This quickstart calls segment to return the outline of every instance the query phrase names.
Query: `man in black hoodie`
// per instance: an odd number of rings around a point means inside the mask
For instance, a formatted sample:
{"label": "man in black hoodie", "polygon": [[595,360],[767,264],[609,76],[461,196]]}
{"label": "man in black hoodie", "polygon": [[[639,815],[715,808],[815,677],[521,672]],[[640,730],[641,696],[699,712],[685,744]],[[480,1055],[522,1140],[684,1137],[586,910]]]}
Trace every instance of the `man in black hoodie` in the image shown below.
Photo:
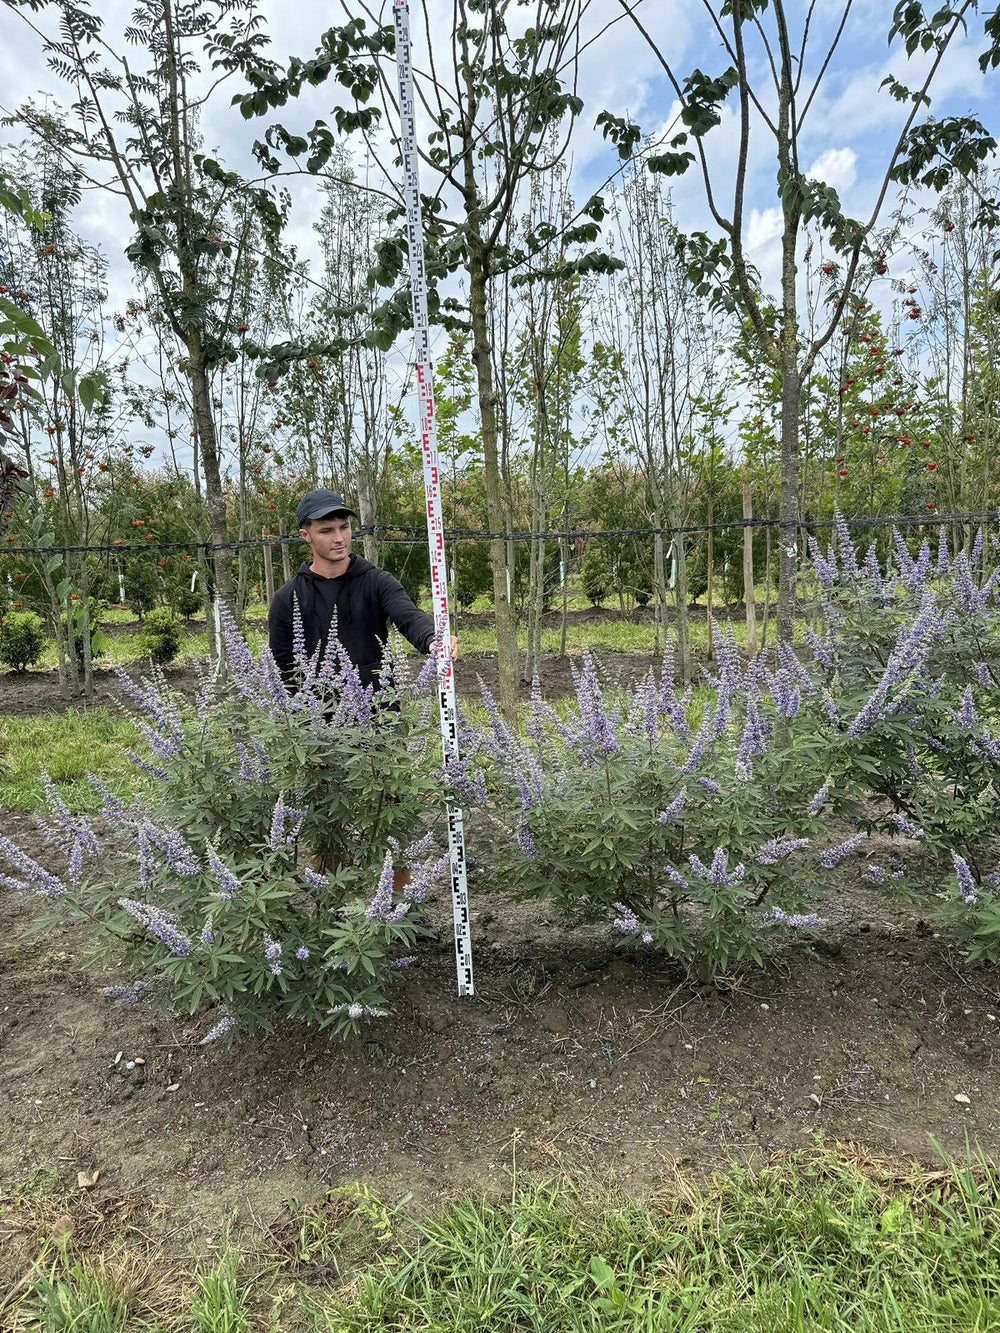
{"label": "man in black hoodie", "polygon": [[[435,630],[432,618],[415,605],[396,578],[351,552],[351,517],[358,517],[339,494],[322,488],[308,492],[297,505],[296,516],[301,537],[310,548],[312,560],[302,564],[296,574],[277,591],[268,610],[269,646],[286,682],[293,682],[295,666],[293,642],[295,599],[302,617],[306,654],[311,656],[318,645],[325,649],[335,612],[339,640],[359,672],[363,686],[376,682],[390,623],[422,654],[432,650]],[[457,643],[452,635],[451,648],[454,657]]]}

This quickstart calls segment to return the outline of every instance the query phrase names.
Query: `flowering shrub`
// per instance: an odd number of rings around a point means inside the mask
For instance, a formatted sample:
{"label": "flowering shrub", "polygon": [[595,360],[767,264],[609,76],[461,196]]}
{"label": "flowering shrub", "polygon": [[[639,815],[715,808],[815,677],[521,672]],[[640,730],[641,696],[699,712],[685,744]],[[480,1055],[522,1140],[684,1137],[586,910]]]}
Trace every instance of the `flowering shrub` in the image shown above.
{"label": "flowering shrub", "polygon": [[[869,810],[866,823],[919,842],[928,865],[944,868],[957,856],[979,886],[989,880],[1000,840],[1000,720],[997,709],[1000,674],[1000,583],[997,572],[985,578],[982,572],[982,533],[967,551],[951,557],[942,527],[936,559],[925,540],[914,556],[898,532],[893,533],[894,560],[881,565],[871,549],[860,562],[846,525],[840,521],[836,547],[825,554],[812,542],[813,563],[821,588],[822,628],[811,635],[818,698],[824,701],[815,718],[833,744],[849,743],[851,764],[878,803]],[[885,867],[871,867],[873,882],[886,881]]]}
{"label": "flowering shrub", "polygon": [[[823,829],[834,775],[829,752],[777,724],[790,687],[786,672],[770,673],[760,660],[745,669],[731,639],[719,644],[720,669],[699,717],[691,721],[692,697],[675,695],[671,658],[666,657],[658,681],[651,672],[623,702],[607,700],[589,655],[576,677],[576,702],[564,719],[543,702],[537,683],[524,735],[509,728],[486,690],[487,724],[467,734],[462,769],[448,774],[459,799],[480,804],[498,830],[495,872],[521,898],[542,897],[553,901],[570,922],[606,920],[623,939],[654,946],[706,977],[746,956],[760,962],[763,932],[776,926],[817,924],[798,910],[817,889],[811,838]],[[826,854],[831,867],[855,848],[846,846]]]}
{"label": "flowering shrub", "polygon": [[378,689],[362,686],[357,671],[332,634],[325,659],[299,662],[294,690],[289,691],[267,647],[253,655],[231,621],[224,626],[228,672],[221,681],[204,681],[192,711],[185,714],[156,681],[133,682],[122,672],[119,681],[145,719],[142,729],[153,755],[140,765],[153,777],[157,800],[168,816],[200,850],[211,840],[222,851],[237,854],[249,842],[265,842],[281,795],[302,815],[298,843],[318,863],[328,867],[379,866],[390,838],[405,846],[424,830],[426,813],[440,809],[439,755],[430,721],[428,688],[435,667],[431,659],[412,681],[405,656],[391,654]]}
{"label": "flowering shrub", "polygon": [[[45,781],[50,814],[42,832],[68,863],[60,876],[45,869],[6,839],[0,838],[0,854],[9,868],[0,885],[41,895],[55,910],[87,923],[106,952],[125,963],[130,978],[109,993],[127,1003],[147,991],[194,1015],[207,1001],[217,1006],[206,1042],[238,1029],[268,1028],[279,1015],[347,1033],[364,1018],[384,1013],[386,987],[426,931],[421,905],[448,869],[420,815],[434,809],[437,787],[424,708],[399,659],[393,659],[381,690],[366,689],[334,640],[324,660],[300,661],[298,689],[289,693],[266,646],[255,658],[230,623],[226,628],[229,674],[218,682],[204,682],[193,709],[170,695],[159,680],[121,680],[139,710],[151,757],[130,756],[149,775],[148,794],[125,805],[92,778],[104,805],[97,823],[71,814],[51,782]],[[409,883],[394,897],[395,866],[409,870]]]}

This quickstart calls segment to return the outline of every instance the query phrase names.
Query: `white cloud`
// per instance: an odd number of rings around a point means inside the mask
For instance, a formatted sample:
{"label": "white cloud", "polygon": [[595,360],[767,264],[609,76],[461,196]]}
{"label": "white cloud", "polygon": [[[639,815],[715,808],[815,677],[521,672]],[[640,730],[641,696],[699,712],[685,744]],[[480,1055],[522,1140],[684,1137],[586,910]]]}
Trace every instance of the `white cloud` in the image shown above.
{"label": "white cloud", "polygon": [[820,155],[806,173],[808,178],[826,183],[842,195],[852,188],[857,178],[857,154],[851,147],[828,149]]}
{"label": "white cloud", "polygon": [[752,208],[746,234],[746,244],[748,251],[752,252],[781,236],[782,228],[782,216],[780,208],[773,207],[762,210]]}

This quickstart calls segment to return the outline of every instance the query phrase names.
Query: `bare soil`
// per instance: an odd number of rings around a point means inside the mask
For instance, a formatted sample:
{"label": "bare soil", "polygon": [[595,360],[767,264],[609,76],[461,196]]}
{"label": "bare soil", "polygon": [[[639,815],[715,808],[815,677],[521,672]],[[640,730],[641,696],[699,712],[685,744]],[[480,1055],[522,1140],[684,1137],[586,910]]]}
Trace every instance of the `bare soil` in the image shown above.
{"label": "bare soil", "polygon": [[[487,895],[473,877],[476,997],[456,998],[447,903],[435,904],[442,939],[398,985],[393,1015],[347,1043],[291,1026],[229,1050],[197,1044],[213,1019],[160,1016],[105,1000],[97,989],[115,978],[86,970],[78,931],[28,935],[34,904],[12,893],[0,896],[0,1178],[10,1184],[47,1171],[75,1190],[78,1172],[100,1172],[92,1200],[147,1199],[161,1226],[217,1236],[227,1217],[252,1224],[276,1218],[289,1197],[308,1203],[336,1183],[361,1180],[389,1201],[409,1196],[422,1205],[465,1193],[494,1192],[511,1169],[571,1170],[614,1179],[641,1195],[665,1182],[679,1164],[704,1172],[727,1159],[751,1160],[809,1143],[814,1134],[875,1152],[935,1161],[933,1141],[962,1154],[966,1137],[990,1151],[1000,1131],[1000,996],[996,969],[967,963],[911,909],[846,880],[834,889],[817,937],[786,936],[765,971],[747,970],[719,989],[699,989],[653,956],[616,949],[605,930],[564,931],[540,906],[516,907]],[[3,831],[45,857],[29,818],[4,814]]]}
{"label": "bare soil", "polygon": [[[32,670],[22,673],[0,672],[0,714],[29,716],[83,706],[81,699],[65,700],[59,694],[58,677],[55,671]],[[461,697],[478,700],[480,680],[495,692],[498,685],[496,654],[469,654],[462,655],[456,664],[456,686]],[[660,662],[650,654],[602,652],[601,671],[604,679],[619,686],[631,684]],[[579,658],[545,655],[541,667],[540,676],[546,696],[553,698],[573,693],[572,665],[579,665]],[[101,668],[94,671],[94,692],[89,706],[114,708],[126,701],[113,669]],[[193,698],[200,680],[193,667],[166,668],[163,674],[168,684],[189,699]],[[519,690],[523,699],[530,697],[530,685],[523,681]]]}

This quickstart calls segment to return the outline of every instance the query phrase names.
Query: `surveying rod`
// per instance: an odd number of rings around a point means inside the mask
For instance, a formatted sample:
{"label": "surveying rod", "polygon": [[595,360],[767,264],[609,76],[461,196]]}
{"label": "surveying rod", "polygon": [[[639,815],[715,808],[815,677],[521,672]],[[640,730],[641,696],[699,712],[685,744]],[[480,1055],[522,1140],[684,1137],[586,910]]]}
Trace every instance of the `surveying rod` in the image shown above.
{"label": "surveying rod", "polygon": [[[412,294],[416,378],[418,391],[431,584],[436,641],[437,674],[444,768],[459,762],[458,726],[451,643],[447,576],[431,361],[426,276],[415,129],[415,106],[408,8],[407,0],[394,0],[395,41],[398,76],[405,206]],[[471,996],[474,992],[463,811],[449,803],[447,813],[458,994]]]}

